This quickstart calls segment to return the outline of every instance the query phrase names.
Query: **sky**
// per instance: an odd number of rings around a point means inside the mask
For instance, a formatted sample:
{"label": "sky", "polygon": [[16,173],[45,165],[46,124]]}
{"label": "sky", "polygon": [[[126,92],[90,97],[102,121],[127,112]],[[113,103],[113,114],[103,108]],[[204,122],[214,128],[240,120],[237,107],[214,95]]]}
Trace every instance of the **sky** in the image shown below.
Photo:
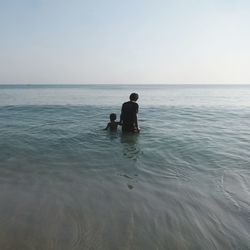
{"label": "sky", "polygon": [[0,0],[0,84],[100,84],[104,83],[117,84],[217,84],[250,84],[250,0],[244,0],[117,0]]}

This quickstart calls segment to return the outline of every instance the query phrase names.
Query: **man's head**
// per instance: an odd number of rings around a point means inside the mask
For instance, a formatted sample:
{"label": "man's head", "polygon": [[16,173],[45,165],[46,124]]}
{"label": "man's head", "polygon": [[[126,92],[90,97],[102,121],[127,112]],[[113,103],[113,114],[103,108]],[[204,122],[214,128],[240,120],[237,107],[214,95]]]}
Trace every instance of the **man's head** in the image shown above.
{"label": "man's head", "polygon": [[140,96],[136,93],[132,93],[130,96],[130,101],[137,101],[139,97]]}

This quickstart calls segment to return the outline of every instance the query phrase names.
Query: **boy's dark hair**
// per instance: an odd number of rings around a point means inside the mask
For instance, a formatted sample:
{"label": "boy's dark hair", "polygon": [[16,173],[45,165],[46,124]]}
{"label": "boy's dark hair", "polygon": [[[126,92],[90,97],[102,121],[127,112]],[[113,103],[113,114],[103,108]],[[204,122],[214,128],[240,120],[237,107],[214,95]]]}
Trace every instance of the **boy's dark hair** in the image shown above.
{"label": "boy's dark hair", "polygon": [[111,113],[110,116],[110,120],[112,121],[116,120],[116,114],[115,113]]}
{"label": "boy's dark hair", "polygon": [[138,95],[137,93],[132,93],[130,96],[130,100],[133,101],[137,101],[139,96]]}

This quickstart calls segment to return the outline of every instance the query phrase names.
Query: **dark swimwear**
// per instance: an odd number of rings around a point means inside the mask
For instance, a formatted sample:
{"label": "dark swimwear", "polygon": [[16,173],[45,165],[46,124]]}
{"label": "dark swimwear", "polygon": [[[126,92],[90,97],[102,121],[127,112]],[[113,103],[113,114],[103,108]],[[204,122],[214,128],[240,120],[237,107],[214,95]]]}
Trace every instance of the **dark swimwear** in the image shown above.
{"label": "dark swimwear", "polygon": [[127,102],[125,102],[122,106],[121,114],[122,130],[124,132],[134,132],[138,129],[137,120],[137,115],[139,107],[140,106],[136,103],[131,101]]}

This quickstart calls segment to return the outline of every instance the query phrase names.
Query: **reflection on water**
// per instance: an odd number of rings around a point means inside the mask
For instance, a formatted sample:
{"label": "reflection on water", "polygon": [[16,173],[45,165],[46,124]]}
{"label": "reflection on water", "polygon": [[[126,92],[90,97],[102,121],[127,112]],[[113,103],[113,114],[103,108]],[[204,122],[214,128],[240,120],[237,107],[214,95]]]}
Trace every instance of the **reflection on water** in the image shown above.
{"label": "reflection on water", "polygon": [[138,172],[136,162],[141,152],[139,142],[139,134],[131,133],[121,133],[120,141],[122,149],[122,153],[126,160],[129,160],[125,162],[127,162],[127,166],[123,168],[123,172],[119,174],[119,175],[123,177],[129,190],[130,190],[134,189],[138,181]]}
{"label": "reflection on water", "polygon": [[122,133],[120,142],[121,142],[122,147],[123,151],[123,155],[129,159],[136,161],[140,153],[140,147],[138,142],[139,138],[139,134],[137,133]]}

